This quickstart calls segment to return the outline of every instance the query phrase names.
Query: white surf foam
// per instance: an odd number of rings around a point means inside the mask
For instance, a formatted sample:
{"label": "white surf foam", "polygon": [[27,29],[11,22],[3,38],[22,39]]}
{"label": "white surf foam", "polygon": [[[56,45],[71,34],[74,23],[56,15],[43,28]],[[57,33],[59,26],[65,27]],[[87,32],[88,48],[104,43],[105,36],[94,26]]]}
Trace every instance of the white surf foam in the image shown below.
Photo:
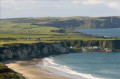
{"label": "white surf foam", "polygon": [[[93,76],[90,74],[79,73],[79,72],[73,70],[69,67],[58,64],[54,62],[54,58],[52,57],[47,57],[43,59],[43,66],[55,69],[68,74],[71,75],[85,78],[86,79],[106,79],[104,78],[100,78]],[[39,64],[38,65],[39,67]],[[78,79],[79,79],[79,78],[78,77]]]}

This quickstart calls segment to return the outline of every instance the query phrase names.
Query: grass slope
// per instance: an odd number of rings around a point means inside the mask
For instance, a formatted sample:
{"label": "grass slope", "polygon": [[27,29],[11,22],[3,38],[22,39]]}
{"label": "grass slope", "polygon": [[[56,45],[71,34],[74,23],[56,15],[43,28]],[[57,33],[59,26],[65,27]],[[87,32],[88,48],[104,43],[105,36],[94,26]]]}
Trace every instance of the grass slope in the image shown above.
{"label": "grass slope", "polygon": [[21,75],[8,68],[8,67],[4,65],[0,62],[0,79],[24,79]]}
{"label": "grass slope", "polygon": [[[63,28],[60,24],[61,28],[57,28],[60,26],[58,24],[58,27],[50,26],[49,26],[45,24],[52,23],[61,21],[65,22],[69,20],[73,20],[73,23],[75,18],[75,21],[84,19],[86,24],[86,26],[83,26],[87,28],[88,26],[90,29],[89,19],[100,20],[98,21],[102,21],[106,20],[104,19],[105,17],[101,19],[102,18],[97,18],[93,17],[95,18],[87,17],[43,17],[41,18],[20,18],[8,19],[0,20],[0,45],[8,43],[25,43],[23,42],[28,43],[39,42],[43,42],[43,41],[45,42],[66,40],[118,40],[120,39],[112,38],[105,38],[99,37],[99,38],[95,36],[89,36],[79,33],[77,33],[71,30],[72,26],[67,26],[63,24],[63,26],[68,27],[66,28],[68,29]],[[25,40],[29,38],[39,38],[41,39],[37,41],[31,40]],[[62,29],[62,32],[59,31]]]}

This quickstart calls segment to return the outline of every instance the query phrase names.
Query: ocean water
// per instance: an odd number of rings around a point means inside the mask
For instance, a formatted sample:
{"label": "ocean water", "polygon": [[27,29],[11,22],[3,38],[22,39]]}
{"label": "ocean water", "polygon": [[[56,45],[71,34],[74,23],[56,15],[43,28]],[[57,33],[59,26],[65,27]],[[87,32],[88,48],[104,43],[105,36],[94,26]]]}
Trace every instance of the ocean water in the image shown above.
{"label": "ocean water", "polygon": [[104,29],[78,29],[75,31],[82,32],[88,34],[90,34],[100,36],[113,37],[120,37],[120,28],[108,28]]}
{"label": "ocean water", "polygon": [[[87,53],[77,53],[65,54],[57,56],[51,57],[47,57],[43,59],[43,66],[46,68],[51,69],[51,73],[52,71],[55,75],[68,77],[72,79],[120,79],[120,52],[107,53],[103,52],[87,52],[89,53],[85,52]],[[39,63],[38,66],[40,66]]]}

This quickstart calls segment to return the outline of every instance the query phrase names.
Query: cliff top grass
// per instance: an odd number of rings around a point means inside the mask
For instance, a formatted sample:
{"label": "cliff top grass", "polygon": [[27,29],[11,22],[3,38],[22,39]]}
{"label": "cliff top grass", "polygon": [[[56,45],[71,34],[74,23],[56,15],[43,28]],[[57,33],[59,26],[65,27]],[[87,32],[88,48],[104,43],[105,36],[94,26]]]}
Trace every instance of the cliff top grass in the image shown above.
{"label": "cliff top grass", "polygon": [[[40,25],[38,24],[45,24],[54,22],[58,20],[59,21],[63,21],[73,19],[93,19],[95,18],[97,20],[104,20],[102,19],[101,19],[93,17],[94,18],[86,17],[66,17],[68,18],[62,17],[44,17],[40,18],[20,18],[8,19],[0,20],[0,46],[4,45],[2,44],[20,43],[25,43],[29,44],[29,43],[46,42],[46,43],[49,42],[56,42],[66,40],[120,40],[120,38],[106,38],[102,37],[92,36],[87,35],[75,32],[72,30],[68,28],[68,29],[54,27],[50,26]],[[29,39],[29,40],[26,39],[30,38]],[[36,39],[40,38],[39,39],[39,40]]]}

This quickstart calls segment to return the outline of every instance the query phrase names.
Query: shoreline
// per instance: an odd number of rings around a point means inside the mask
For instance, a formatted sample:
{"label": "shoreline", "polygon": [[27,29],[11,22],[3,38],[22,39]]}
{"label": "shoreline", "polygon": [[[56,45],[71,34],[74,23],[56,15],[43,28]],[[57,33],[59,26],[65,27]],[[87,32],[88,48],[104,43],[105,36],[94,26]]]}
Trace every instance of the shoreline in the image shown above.
{"label": "shoreline", "polygon": [[51,76],[52,75],[58,76],[62,76],[72,79],[102,79],[104,78],[97,77],[90,74],[87,74],[75,71],[76,70],[73,70],[70,68],[64,65],[60,65],[54,62],[54,58],[53,60],[51,57],[47,57],[43,59],[42,63],[37,64],[38,66],[44,68],[42,69],[46,69],[52,72]]}
{"label": "shoreline", "polygon": [[65,77],[59,76],[57,76],[53,75],[55,76],[47,74],[48,73],[52,73],[52,72],[46,69],[44,69],[35,65],[40,62],[41,62],[42,59],[40,58],[38,59],[34,59],[31,61],[27,60],[29,61],[26,60],[22,61],[9,61],[5,62],[5,65],[9,67],[8,68],[12,69],[16,72],[21,74],[25,79],[70,79]]}

